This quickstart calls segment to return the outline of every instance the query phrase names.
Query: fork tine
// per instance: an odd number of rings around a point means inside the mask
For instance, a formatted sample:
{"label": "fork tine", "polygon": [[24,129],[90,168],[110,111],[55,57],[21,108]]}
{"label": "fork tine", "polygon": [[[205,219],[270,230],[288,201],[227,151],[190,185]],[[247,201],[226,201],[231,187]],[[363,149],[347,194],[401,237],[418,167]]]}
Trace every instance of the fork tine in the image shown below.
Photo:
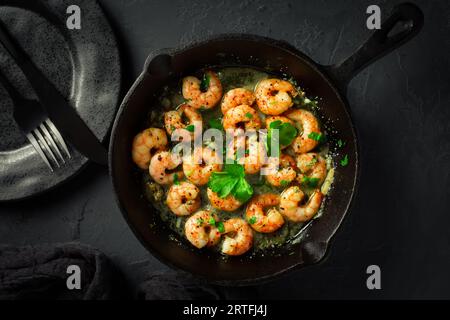
{"label": "fork tine", "polygon": [[71,159],[71,155],[67,146],[62,136],[59,131],[49,118],[45,122],[50,130],[50,131],[54,137],[60,148],[63,149],[69,159]]}
{"label": "fork tine", "polygon": [[63,157],[54,140],[52,136],[49,132],[44,124],[45,123],[41,123],[39,127],[43,133],[44,137],[45,137],[47,142],[53,150],[62,161],[64,164],[65,162],[64,157]]}
{"label": "fork tine", "polygon": [[34,148],[38,153],[42,159],[46,164],[52,172],[54,171],[51,165],[46,156],[41,148],[39,144],[33,135],[29,133],[29,134],[26,135],[27,138],[33,146]]}
{"label": "fork tine", "polygon": [[37,137],[38,142],[42,145],[44,146],[44,148],[47,152],[47,153],[59,168],[60,166],[60,165],[52,151],[44,138],[38,129],[36,129],[32,131]]}

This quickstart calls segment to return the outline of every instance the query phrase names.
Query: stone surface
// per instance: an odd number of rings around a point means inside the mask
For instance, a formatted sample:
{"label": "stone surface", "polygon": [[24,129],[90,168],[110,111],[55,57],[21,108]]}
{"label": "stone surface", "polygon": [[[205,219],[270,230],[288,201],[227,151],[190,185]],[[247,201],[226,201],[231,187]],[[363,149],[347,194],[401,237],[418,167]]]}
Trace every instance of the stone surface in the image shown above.
{"label": "stone surface", "polygon": [[[450,9],[447,1],[415,1],[425,13],[425,25],[422,33],[401,48],[370,66],[352,81],[349,87],[348,96],[360,138],[362,167],[360,186],[353,208],[334,240],[327,259],[319,265],[310,267],[258,287],[222,289],[226,297],[295,298],[364,298],[450,298],[450,234],[448,230],[450,223],[450,97],[449,20]],[[156,48],[177,46],[209,34],[232,32],[253,33],[289,41],[318,62],[324,64],[336,63],[352,53],[371,32],[365,28],[366,9],[373,1],[181,1],[103,0],[102,4],[114,25],[124,49],[124,63],[127,75],[127,88],[140,71],[148,53]],[[139,283],[147,270],[163,271],[168,269],[145,251],[128,227],[116,205],[106,169],[92,165],[63,187],[35,199],[20,203],[2,204],[0,211],[0,243],[27,244],[76,240],[98,247],[113,259],[132,283]],[[372,264],[380,265],[382,273],[382,291],[369,291],[366,287],[366,267]],[[378,1],[384,16],[397,1]]]}

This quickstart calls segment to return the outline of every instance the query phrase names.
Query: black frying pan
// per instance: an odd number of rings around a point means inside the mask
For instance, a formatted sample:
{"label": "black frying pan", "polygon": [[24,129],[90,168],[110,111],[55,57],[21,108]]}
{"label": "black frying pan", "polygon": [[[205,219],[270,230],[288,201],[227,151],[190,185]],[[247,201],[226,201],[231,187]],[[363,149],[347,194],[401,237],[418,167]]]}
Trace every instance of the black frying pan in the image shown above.
{"label": "black frying pan", "polygon": [[[229,285],[244,285],[268,279],[294,269],[320,261],[326,253],[329,242],[341,223],[350,206],[357,186],[359,169],[358,144],[354,126],[351,119],[347,102],[344,95],[349,81],[363,68],[401,45],[417,34],[423,25],[423,13],[413,4],[401,4],[395,8],[393,13],[356,53],[342,63],[331,66],[319,65],[287,43],[257,36],[245,35],[225,35],[194,44],[179,50],[162,50],[149,56],[143,72],[132,87],[122,103],[114,125],[110,147],[110,172],[120,208],[133,231],[147,249],[166,264],[184,270],[218,284]],[[334,187],[327,197],[322,217],[309,224],[303,240],[269,256],[259,257],[244,256],[223,260],[209,252],[194,249],[182,239],[173,241],[177,236],[164,225],[158,214],[143,197],[141,187],[134,177],[135,167],[131,158],[132,139],[143,127],[143,119],[160,89],[174,79],[187,75],[208,66],[223,66],[240,65],[271,69],[275,73],[284,72],[293,76],[309,95],[321,97],[321,113],[327,121],[330,142],[333,148],[338,138],[347,142],[340,153],[349,155],[349,166],[343,167],[338,165],[336,169]],[[389,34],[398,22],[408,27],[393,35]]]}

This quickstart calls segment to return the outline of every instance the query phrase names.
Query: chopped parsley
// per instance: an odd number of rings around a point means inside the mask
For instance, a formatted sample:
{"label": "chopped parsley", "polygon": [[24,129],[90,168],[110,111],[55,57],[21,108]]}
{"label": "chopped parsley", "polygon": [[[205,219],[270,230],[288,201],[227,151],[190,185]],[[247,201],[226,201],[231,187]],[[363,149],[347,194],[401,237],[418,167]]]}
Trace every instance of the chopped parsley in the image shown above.
{"label": "chopped parsley", "polygon": [[220,130],[223,130],[223,127],[221,119],[210,119],[208,123],[209,123],[209,127],[212,128]]}
{"label": "chopped parsley", "polygon": [[257,219],[255,216],[253,216],[248,220],[249,224],[251,224],[252,225],[256,223]]}
{"label": "chopped parsley", "polygon": [[219,221],[216,225],[218,230],[220,233],[224,233],[225,231],[224,225],[223,222]]}
{"label": "chopped parsley", "polygon": [[285,186],[289,185],[290,182],[286,180],[281,180],[280,185],[283,187],[287,187]]}
{"label": "chopped parsley", "polygon": [[345,155],[343,159],[340,160],[340,165],[344,167],[348,165],[349,161],[348,155]]}
{"label": "chopped parsley", "polygon": [[251,119],[253,119],[253,115],[250,113],[248,112],[245,114],[246,118]]}
{"label": "chopped parsley", "polygon": [[214,218],[214,217],[210,217],[209,221],[209,225],[213,226],[213,228],[216,224],[216,222]]}
{"label": "chopped parsley", "polygon": [[198,218],[196,221],[199,226],[203,225],[204,222],[202,218]]}
{"label": "chopped parsley", "polygon": [[318,159],[315,155],[312,160],[307,164],[308,167],[312,167],[316,164],[318,163]]}
{"label": "chopped parsley", "polygon": [[313,188],[316,188],[318,186],[320,179],[318,178],[314,178],[306,176],[305,176],[301,179],[301,183],[306,186]]}
{"label": "chopped parsley", "polygon": [[210,83],[210,78],[209,74],[205,73],[203,76],[203,77],[200,84],[200,90],[204,92],[208,90]]}
{"label": "chopped parsley", "polygon": [[195,130],[195,126],[191,124],[191,125],[186,126],[186,130],[190,132],[194,132]]}
{"label": "chopped parsley", "polygon": [[174,180],[173,181],[175,185],[180,185],[180,183],[179,179],[178,174],[175,174],[174,176]]}
{"label": "chopped parsley", "polygon": [[325,140],[325,136],[321,133],[316,132],[312,132],[308,135],[308,139],[309,138],[316,141],[321,142],[323,142]]}
{"label": "chopped parsley", "polygon": [[345,146],[345,142],[340,139],[337,141],[337,145],[339,148],[343,148],[341,147]]}

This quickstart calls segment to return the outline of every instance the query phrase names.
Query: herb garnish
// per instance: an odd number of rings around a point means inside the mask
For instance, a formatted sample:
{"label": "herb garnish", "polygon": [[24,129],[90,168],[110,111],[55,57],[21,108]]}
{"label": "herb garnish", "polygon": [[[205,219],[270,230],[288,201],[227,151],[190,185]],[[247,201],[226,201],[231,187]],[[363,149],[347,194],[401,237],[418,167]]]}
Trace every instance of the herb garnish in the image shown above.
{"label": "herb garnish", "polygon": [[[281,146],[287,146],[291,144],[297,135],[297,128],[291,124],[286,122],[282,122],[281,120],[277,120],[270,123],[267,136],[267,149],[269,154],[271,154],[271,143],[273,132],[273,130],[279,130],[279,141]],[[278,156],[280,150],[276,150],[279,152],[274,156]]]}
{"label": "herb garnish", "polygon": [[186,126],[186,130],[190,132],[194,132],[195,131],[195,127],[192,123],[191,125]]}
{"label": "herb garnish", "polygon": [[200,90],[204,92],[208,90],[210,83],[210,78],[209,74],[205,73],[203,76],[202,80],[200,84]]}
{"label": "herb garnish", "polygon": [[178,174],[175,174],[174,176],[173,183],[176,185],[180,185]]}
{"label": "herb garnish", "polygon": [[209,220],[209,225],[213,226],[213,228],[216,224],[216,222],[214,218],[215,217],[211,217]]}
{"label": "herb garnish", "polygon": [[343,159],[340,160],[340,165],[344,167],[348,165],[349,161],[348,155],[345,155]]}
{"label": "herb garnish", "polygon": [[250,113],[248,112],[245,114],[246,118],[251,119],[253,118],[253,115]]}
{"label": "herb garnish", "polygon": [[221,119],[210,119],[208,123],[209,123],[210,128],[218,129],[219,130],[223,130],[223,127]]}
{"label": "herb garnish", "polygon": [[224,171],[220,172],[213,172],[208,182],[208,186],[213,192],[217,193],[220,198],[225,198],[230,195],[234,196],[237,200],[243,203],[247,202],[253,194],[253,189],[251,185],[246,181],[245,177],[245,173],[243,165],[232,163],[234,164],[224,164]]}
{"label": "herb garnish", "polygon": [[248,220],[249,224],[251,224],[252,225],[256,223],[257,219],[255,216],[253,216]]}
{"label": "herb garnish", "polygon": [[222,221],[219,221],[216,225],[218,230],[220,233],[224,233],[225,231],[224,225]]}
{"label": "herb garnish", "polygon": [[282,180],[281,179],[280,184],[282,187],[287,187],[285,186],[289,185],[290,182],[286,180]]}
{"label": "herb garnish", "polygon": [[198,223],[196,224],[200,226],[203,225],[203,221],[204,222],[202,218],[199,218],[195,221]]}
{"label": "herb garnish", "polygon": [[337,141],[337,146],[340,148],[344,146],[345,144],[345,142],[340,139]]}
{"label": "herb garnish", "polygon": [[301,182],[302,184],[312,188],[314,188],[318,186],[320,179],[318,178],[314,178],[306,176],[304,176],[303,178],[302,176]]}
{"label": "herb garnish", "polygon": [[321,133],[316,132],[312,132],[308,135],[308,139],[309,138],[316,141],[321,142],[323,142],[325,138],[325,136]]}

